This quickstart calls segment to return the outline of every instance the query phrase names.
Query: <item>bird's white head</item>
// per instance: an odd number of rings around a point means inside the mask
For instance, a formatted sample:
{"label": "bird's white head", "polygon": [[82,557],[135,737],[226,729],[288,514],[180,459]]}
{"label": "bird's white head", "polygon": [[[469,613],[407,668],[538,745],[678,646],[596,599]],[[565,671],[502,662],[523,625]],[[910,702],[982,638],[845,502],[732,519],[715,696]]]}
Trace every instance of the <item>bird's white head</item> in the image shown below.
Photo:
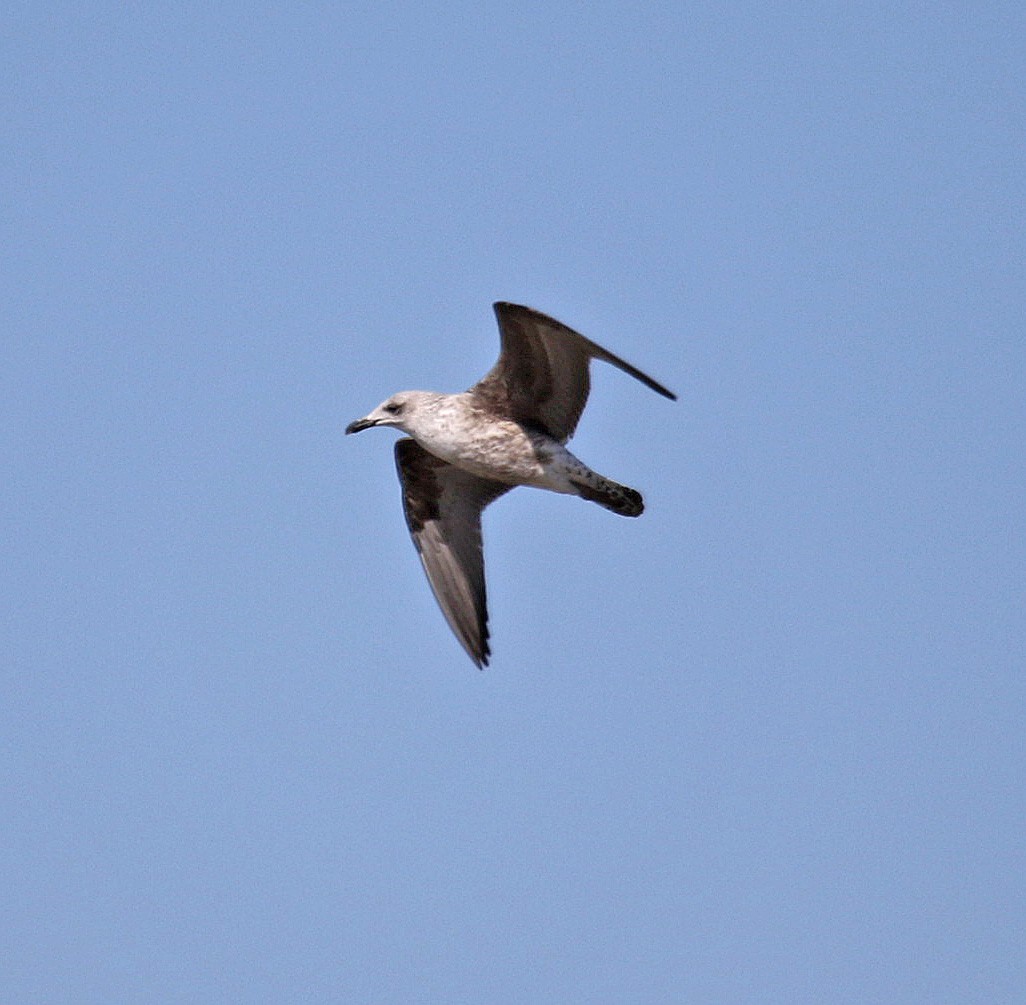
{"label": "bird's white head", "polygon": [[412,419],[422,398],[428,396],[426,392],[404,391],[392,395],[366,416],[350,423],[345,430],[346,435],[354,433],[376,426],[392,426],[409,433],[408,424]]}

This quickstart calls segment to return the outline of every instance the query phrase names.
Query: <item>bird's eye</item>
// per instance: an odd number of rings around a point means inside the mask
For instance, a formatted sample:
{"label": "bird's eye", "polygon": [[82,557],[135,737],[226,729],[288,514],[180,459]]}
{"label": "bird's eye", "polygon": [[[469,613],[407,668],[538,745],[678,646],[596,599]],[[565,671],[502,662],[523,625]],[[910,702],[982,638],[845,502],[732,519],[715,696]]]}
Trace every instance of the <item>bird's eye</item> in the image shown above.
{"label": "bird's eye", "polygon": [[404,406],[400,403],[390,402],[383,407],[385,411],[391,414],[396,415],[402,412]]}

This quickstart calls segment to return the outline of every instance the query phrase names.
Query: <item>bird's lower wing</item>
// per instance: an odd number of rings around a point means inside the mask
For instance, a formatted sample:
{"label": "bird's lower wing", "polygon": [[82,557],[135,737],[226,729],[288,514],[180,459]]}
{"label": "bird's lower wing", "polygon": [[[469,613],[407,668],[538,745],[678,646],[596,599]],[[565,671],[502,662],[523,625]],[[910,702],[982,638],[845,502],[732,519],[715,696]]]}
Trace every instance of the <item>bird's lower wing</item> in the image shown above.
{"label": "bird's lower wing", "polygon": [[478,667],[487,666],[490,654],[481,528],[481,511],[513,486],[477,477],[432,455],[409,437],[396,442],[395,451],[397,469],[402,487],[404,511],[409,529],[435,597],[453,632]]}

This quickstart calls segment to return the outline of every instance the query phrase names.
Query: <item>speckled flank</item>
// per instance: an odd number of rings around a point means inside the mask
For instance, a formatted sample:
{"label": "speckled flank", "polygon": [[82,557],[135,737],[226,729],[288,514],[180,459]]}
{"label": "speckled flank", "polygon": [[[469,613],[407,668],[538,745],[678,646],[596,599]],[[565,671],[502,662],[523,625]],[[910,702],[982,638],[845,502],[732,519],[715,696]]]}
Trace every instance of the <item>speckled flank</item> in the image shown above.
{"label": "speckled flank", "polygon": [[470,394],[441,396],[420,392],[408,392],[404,426],[430,452],[441,459],[479,477],[514,485],[527,485],[567,494],[580,495],[579,483],[597,486],[601,493],[603,485],[616,485],[593,472],[559,442],[544,432],[482,410]]}

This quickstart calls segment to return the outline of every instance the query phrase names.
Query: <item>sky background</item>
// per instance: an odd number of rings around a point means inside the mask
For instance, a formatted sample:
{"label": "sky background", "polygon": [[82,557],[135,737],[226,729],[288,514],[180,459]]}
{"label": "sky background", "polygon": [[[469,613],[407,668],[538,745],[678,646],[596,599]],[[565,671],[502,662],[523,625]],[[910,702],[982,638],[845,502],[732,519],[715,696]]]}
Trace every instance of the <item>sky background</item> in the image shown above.
{"label": "sky background", "polygon": [[[1023,497],[1026,480],[1026,94],[1021,3],[639,3],[375,3],[338,4],[5,4],[2,25],[0,184],[0,631],[0,998],[7,1002],[1012,1002],[1026,999],[1026,716]],[[677,391],[675,404],[601,364],[573,449],[587,464],[646,493],[645,516],[628,521],[578,499],[522,489],[495,503],[484,520],[494,659],[478,673],[437,611],[404,525],[388,430],[345,439],[343,427],[400,388],[463,390],[486,371],[499,351],[491,301],[525,302],[563,320]]]}

